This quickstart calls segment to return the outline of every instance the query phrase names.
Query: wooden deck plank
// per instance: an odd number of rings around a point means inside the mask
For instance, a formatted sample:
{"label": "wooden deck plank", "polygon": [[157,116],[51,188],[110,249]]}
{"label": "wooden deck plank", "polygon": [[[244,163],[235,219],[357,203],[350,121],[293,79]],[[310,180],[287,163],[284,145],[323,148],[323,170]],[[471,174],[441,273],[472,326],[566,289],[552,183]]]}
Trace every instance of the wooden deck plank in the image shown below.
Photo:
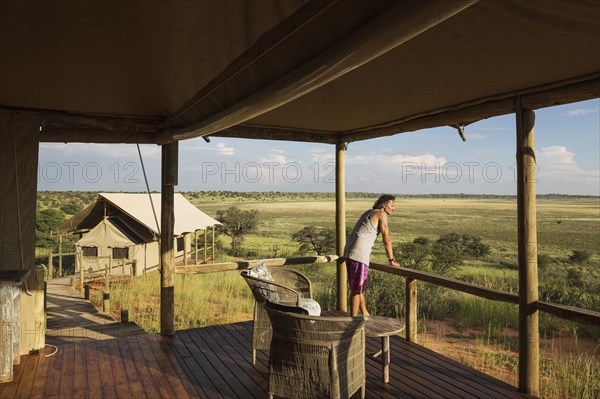
{"label": "wooden deck plank", "polygon": [[[40,355],[32,355],[28,356],[23,356],[22,365],[18,368],[23,368],[23,373],[20,381],[19,382],[19,386],[16,392],[16,398],[26,398],[30,397],[33,388],[34,382],[34,377],[37,371],[37,368],[40,361]],[[5,397],[0,390],[0,392],[0,397]]]}
{"label": "wooden deck plank", "polygon": [[40,350],[39,354],[28,356],[34,357],[38,357],[37,367],[34,372],[35,373],[33,385],[31,389],[30,398],[35,399],[43,398],[45,394],[45,387],[50,368],[51,360],[47,356],[51,356],[55,349],[50,347],[46,347]]}
{"label": "wooden deck plank", "polygon": [[179,361],[182,367],[191,384],[200,397],[214,397],[218,394],[218,390],[212,383],[208,376],[194,357],[186,344],[181,340],[180,332],[176,332],[173,336],[166,337],[173,346],[174,344],[174,354]]}
{"label": "wooden deck plank", "polygon": [[88,391],[87,370],[86,353],[85,348],[78,348],[74,346],[74,371],[75,369],[73,387],[74,397],[79,398],[87,398],[89,397],[87,393]]}
{"label": "wooden deck plank", "polygon": [[115,341],[122,360],[123,370],[126,376],[132,398],[136,398],[145,399],[146,397],[137,368],[127,341],[124,339],[120,339]]}
{"label": "wooden deck plank", "polygon": [[127,337],[126,340],[132,355],[137,370],[137,374],[144,390],[145,396],[150,399],[159,398],[161,397],[160,393],[156,385],[149,366],[147,363],[143,354],[144,349],[140,346],[136,337]]}
{"label": "wooden deck plank", "polygon": [[195,387],[187,376],[185,369],[185,365],[179,356],[175,344],[171,338],[173,336],[162,336],[159,342],[160,348],[165,357],[170,363],[174,370],[177,378],[181,383],[186,392],[187,396],[191,398],[197,397],[200,391],[197,391]]}
{"label": "wooden deck plank", "polygon": [[80,344],[76,344],[77,347],[81,347],[85,351],[86,365],[85,373],[86,377],[88,394],[88,398],[99,398],[102,394],[100,371],[98,353],[96,346],[96,342],[91,341]]}
{"label": "wooden deck plank", "polygon": [[[413,343],[406,342],[397,337],[395,341],[401,343],[405,355],[415,359],[418,364],[426,364],[430,370],[438,372],[441,378],[449,382],[464,392],[469,392],[477,397],[484,398],[504,398],[513,393],[515,388],[503,382],[436,353],[428,349]],[[396,357],[401,356],[396,351]]]}
{"label": "wooden deck plank", "polygon": [[[182,340],[188,348],[193,357],[201,368],[205,372],[208,379],[218,392],[225,397],[230,398],[236,398],[238,397],[228,383],[221,376],[216,368],[212,364],[206,355],[205,350],[206,349],[199,345],[195,341],[195,336],[190,333],[194,330],[184,330],[180,336]],[[197,382],[201,383],[203,382],[199,381]]]}
{"label": "wooden deck plank", "polygon": [[189,398],[188,392],[185,388],[180,379],[176,370],[179,366],[170,362],[164,351],[165,348],[160,345],[163,340],[163,337],[157,334],[152,334],[150,335],[142,336],[138,337],[138,341],[144,341],[149,348],[151,353],[154,355],[162,377],[161,380],[164,384],[166,393],[170,397],[183,398],[181,399]]}
{"label": "wooden deck plank", "polygon": [[[205,342],[220,359],[223,363],[245,389],[255,398],[264,398],[268,389],[267,384],[264,384],[265,376],[258,373],[252,368],[243,367],[243,363],[247,362],[247,359],[242,359],[237,350],[233,337],[222,337],[217,330],[225,331],[219,325],[219,328],[210,327],[205,329],[197,330],[205,333],[203,337]],[[220,354],[216,351],[220,351],[225,356],[218,356]],[[230,383],[235,384],[234,380],[230,380]]]}
{"label": "wooden deck plank", "polygon": [[133,397],[129,388],[129,382],[124,370],[123,362],[124,358],[121,354],[117,345],[117,340],[112,339],[106,341],[107,350],[111,365],[112,375],[115,390],[118,398],[128,398]]}
{"label": "wooden deck plank", "polygon": [[[23,356],[22,364],[15,368],[16,381],[0,386],[0,397],[9,399],[25,397],[38,398],[140,398],[144,399],[165,398],[265,398],[268,385],[268,352],[258,351],[256,367],[251,364],[251,321],[226,325],[179,331],[172,336],[164,337],[157,334],[127,337],[114,340],[85,342],[60,347],[55,356],[45,357],[52,350],[45,348],[40,355]],[[383,384],[380,363],[371,359],[366,360],[367,382],[367,399],[420,398],[525,398],[515,388],[418,345],[407,342],[399,337],[392,337],[390,379],[388,384]],[[380,348],[381,342],[375,338],[367,338],[367,351],[372,352]],[[351,399],[358,399],[361,394],[357,393]]]}
{"label": "wooden deck plank", "polygon": [[50,399],[59,398],[60,390],[60,382],[62,374],[61,372],[62,366],[62,361],[63,351],[59,350],[47,359],[50,359],[49,371],[47,377],[45,389],[45,393],[44,397]]}
{"label": "wooden deck plank", "polygon": [[173,397],[171,389],[166,375],[153,351],[150,347],[150,341],[145,337],[131,337],[131,339],[136,339],[141,348],[143,348],[142,353],[151,375],[154,381],[154,384],[157,389],[157,392],[161,398],[168,398]]}
{"label": "wooden deck plank", "polygon": [[62,374],[61,378],[59,394],[61,398],[66,396],[74,391],[74,380],[73,375],[75,370],[74,369],[75,356],[74,349],[73,345],[67,345],[60,347],[63,353],[62,362]]}
{"label": "wooden deck plank", "polygon": [[114,386],[114,382],[112,372],[112,366],[108,352],[107,341],[95,341],[96,349],[98,360],[99,370],[101,386],[102,397],[107,398],[117,398],[117,393]]}

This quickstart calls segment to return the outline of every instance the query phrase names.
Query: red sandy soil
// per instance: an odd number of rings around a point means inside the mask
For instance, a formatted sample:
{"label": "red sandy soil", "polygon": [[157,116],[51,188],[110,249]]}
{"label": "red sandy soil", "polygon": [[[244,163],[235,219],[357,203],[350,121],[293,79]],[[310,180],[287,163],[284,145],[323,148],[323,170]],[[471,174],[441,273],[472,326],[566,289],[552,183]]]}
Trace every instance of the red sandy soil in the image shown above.
{"label": "red sandy soil", "polygon": [[[492,341],[488,342],[485,329],[477,329],[473,328],[457,329],[453,327],[452,321],[427,321],[424,333],[422,325],[419,326],[418,343],[436,352],[493,376],[514,386],[518,386],[518,350],[518,331],[505,328],[502,332],[504,342],[510,342],[510,349],[503,345]],[[592,340],[580,338],[576,338],[570,334],[564,333],[556,333],[554,337],[540,339],[540,355],[549,359],[558,356],[569,358],[584,354],[600,356],[600,350],[598,344]],[[494,361],[483,361],[486,354],[502,360]]]}

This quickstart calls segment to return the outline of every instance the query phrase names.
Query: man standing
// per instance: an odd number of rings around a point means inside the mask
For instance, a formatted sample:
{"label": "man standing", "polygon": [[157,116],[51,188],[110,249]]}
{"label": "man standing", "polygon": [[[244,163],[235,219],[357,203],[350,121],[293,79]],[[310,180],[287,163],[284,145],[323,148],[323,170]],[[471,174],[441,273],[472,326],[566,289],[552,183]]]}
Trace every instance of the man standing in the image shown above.
{"label": "man standing", "polygon": [[357,316],[359,308],[364,316],[369,316],[366,306],[364,294],[368,275],[368,271],[370,260],[370,255],[377,237],[381,232],[383,242],[390,264],[397,267],[400,265],[394,260],[391,239],[388,227],[387,217],[393,213],[395,209],[395,197],[392,195],[383,195],[374,203],[373,208],[363,213],[357,222],[348,238],[345,248],[344,253],[350,287],[351,297],[351,316]]}

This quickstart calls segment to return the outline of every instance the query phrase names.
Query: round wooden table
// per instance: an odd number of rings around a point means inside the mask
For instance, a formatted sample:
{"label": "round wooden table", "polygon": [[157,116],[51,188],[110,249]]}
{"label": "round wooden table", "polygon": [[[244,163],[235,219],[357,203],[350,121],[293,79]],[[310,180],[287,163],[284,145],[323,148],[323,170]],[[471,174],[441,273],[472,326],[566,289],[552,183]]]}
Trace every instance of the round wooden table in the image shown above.
{"label": "round wooden table", "polygon": [[365,335],[368,337],[380,337],[382,348],[380,351],[366,355],[374,360],[381,355],[381,361],[383,377],[383,382],[388,384],[389,380],[390,348],[389,339],[390,335],[396,335],[403,331],[405,327],[404,323],[400,319],[378,316],[370,316],[366,319],[365,328]]}

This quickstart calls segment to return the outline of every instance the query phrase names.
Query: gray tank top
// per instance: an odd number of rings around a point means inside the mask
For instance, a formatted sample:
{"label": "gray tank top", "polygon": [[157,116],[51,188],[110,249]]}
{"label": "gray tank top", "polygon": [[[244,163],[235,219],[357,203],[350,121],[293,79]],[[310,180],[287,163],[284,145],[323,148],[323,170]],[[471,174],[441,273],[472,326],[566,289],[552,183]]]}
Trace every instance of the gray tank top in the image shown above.
{"label": "gray tank top", "polygon": [[344,257],[364,264],[369,265],[371,253],[375,242],[379,233],[377,227],[372,224],[371,217],[376,210],[372,209],[365,212],[359,219],[349,237],[346,244],[344,252]]}

